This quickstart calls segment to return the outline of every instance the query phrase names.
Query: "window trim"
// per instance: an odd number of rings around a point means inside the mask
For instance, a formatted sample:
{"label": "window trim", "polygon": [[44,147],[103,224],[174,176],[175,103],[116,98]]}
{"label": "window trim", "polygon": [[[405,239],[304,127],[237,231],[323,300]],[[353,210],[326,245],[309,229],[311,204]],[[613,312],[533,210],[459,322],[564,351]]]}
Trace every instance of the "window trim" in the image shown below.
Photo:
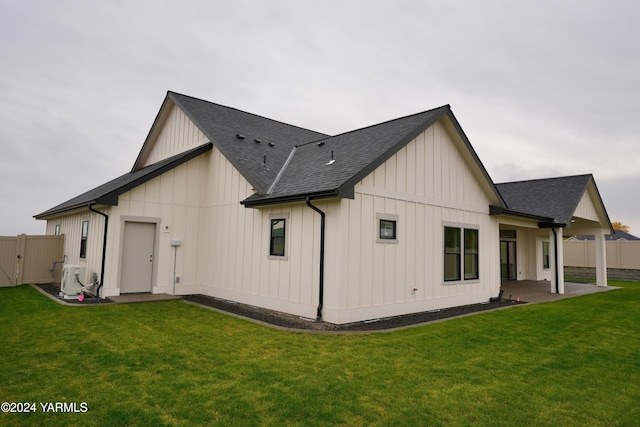
{"label": "window trim", "polygon": [[[444,284],[454,284],[478,282],[480,279],[481,260],[480,249],[481,247],[480,242],[481,234],[479,225],[454,223],[444,222],[442,229],[442,239],[443,267],[442,276]],[[446,229],[453,229],[458,230],[459,241],[457,247],[458,251],[451,251],[447,252]],[[447,255],[456,255],[457,272],[456,277],[446,278]],[[467,231],[475,231],[477,234],[476,245],[477,243],[477,249],[475,253],[467,251],[465,235]],[[476,259],[476,270],[474,276],[466,278],[465,260],[468,255],[474,255]]]}
{"label": "window trim", "polygon": [[54,230],[54,235],[56,235],[56,236],[60,235],[61,228],[61,224],[56,224]]}
{"label": "window trim", "polygon": [[87,246],[88,236],[89,220],[83,220],[82,223],[81,228],[80,251],[80,258],[82,259],[86,259]]}
{"label": "window trim", "polygon": [[[275,260],[288,260],[288,242],[289,238],[288,227],[290,217],[289,213],[278,213],[276,214],[270,214],[268,224],[269,233],[268,248],[268,259]],[[275,254],[272,253],[273,243],[274,238],[273,233],[273,222],[280,220],[284,220],[284,246],[283,255]]]}
{"label": "window trim", "polygon": [[[395,214],[377,213],[376,216],[376,228],[375,233],[376,239],[376,243],[388,243],[395,244],[399,243],[398,234],[399,216]],[[383,221],[389,222],[393,222],[394,226],[394,238],[382,237],[381,233],[382,229],[381,226]]]}

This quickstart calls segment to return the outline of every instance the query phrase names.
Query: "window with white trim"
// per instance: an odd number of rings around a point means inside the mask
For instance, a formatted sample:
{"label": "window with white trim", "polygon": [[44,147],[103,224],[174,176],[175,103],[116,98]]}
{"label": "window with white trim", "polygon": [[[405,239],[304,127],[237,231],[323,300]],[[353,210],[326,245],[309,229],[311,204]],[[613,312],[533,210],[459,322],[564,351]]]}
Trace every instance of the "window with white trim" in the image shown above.
{"label": "window with white trim", "polygon": [[54,235],[58,236],[59,234],[60,236],[60,226],[61,228],[60,224],[56,224],[55,227]]}

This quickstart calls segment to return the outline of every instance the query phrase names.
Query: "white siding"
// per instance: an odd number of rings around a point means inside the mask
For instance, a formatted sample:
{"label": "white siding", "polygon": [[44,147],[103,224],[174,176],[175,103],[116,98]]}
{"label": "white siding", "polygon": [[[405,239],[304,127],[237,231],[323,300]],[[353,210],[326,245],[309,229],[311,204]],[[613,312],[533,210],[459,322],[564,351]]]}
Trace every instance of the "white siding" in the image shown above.
{"label": "white siding", "polygon": [[151,148],[147,157],[139,167],[147,166],[177,154],[207,143],[209,141],[196,125],[184,114],[182,110],[174,105],[172,107],[164,124]]}
{"label": "white siding", "polygon": [[[338,234],[333,238],[327,237],[327,252],[339,260],[328,259],[329,280],[325,292],[340,296],[336,301],[326,301],[326,320],[341,323],[484,301],[498,293],[499,283],[498,225],[496,220],[488,216],[488,205],[492,202],[476,179],[475,165],[469,165],[459,149],[461,141],[450,135],[444,125],[436,123],[402,149],[360,182],[357,186],[354,200],[343,199],[340,203]],[[443,282],[444,224],[477,228],[479,232],[479,280]],[[377,213],[398,215],[398,243],[376,243]]]}
{"label": "white siding", "polygon": [[589,191],[585,191],[580,201],[577,206],[573,216],[594,221],[599,221],[598,214],[596,210],[595,205]]}
{"label": "white siding", "polygon": [[[104,217],[88,210],[85,210],[76,214],[63,216],[47,220],[46,234],[51,235],[55,234],[55,229],[56,225],[60,224],[60,233],[65,235],[64,253],[66,256],[66,264],[72,264],[84,266],[86,271],[86,277],[80,279],[90,283],[92,277],[92,273],[96,273],[100,279],[102,256],[102,250],[104,230]],[[86,251],[86,258],[80,258],[80,246],[82,226],[83,221],[89,221]],[[108,214],[110,209],[107,208],[103,209],[96,209]]]}
{"label": "white siding", "polygon": [[[252,194],[251,186],[215,147],[208,157],[207,173],[203,184],[202,203],[199,220],[201,225],[198,257],[197,280],[206,294],[236,301],[315,318],[315,307],[317,303],[319,216],[303,203],[258,209],[245,209],[239,202]],[[287,259],[269,259],[270,214],[288,213],[287,230]]]}

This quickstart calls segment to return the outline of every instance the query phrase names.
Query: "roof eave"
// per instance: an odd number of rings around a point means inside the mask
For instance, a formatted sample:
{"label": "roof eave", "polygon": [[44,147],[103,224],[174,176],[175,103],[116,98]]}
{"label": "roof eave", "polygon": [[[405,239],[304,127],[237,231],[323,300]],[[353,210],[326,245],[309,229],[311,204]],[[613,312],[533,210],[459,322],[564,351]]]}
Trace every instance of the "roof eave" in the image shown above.
{"label": "roof eave", "polygon": [[313,200],[335,198],[346,198],[349,196],[348,192],[342,192],[338,189],[333,190],[323,191],[310,193],[291,195],[286,195],[275,197],[270,197],[266,198],[250,196],[250,197],[239,202],[247,208],[257,208],[272,205],[296,203],[306,201],[308,198]]}
{"label": "roof eave", "polygon": [[[512,210],[501,206],[491,205],[489,207],[489,212],[490,216],[503,215],[510,216],[532,220],[541,223],[556,223],[554,218],[532,214]],[[562,225],[566,227],[566,224]]]}

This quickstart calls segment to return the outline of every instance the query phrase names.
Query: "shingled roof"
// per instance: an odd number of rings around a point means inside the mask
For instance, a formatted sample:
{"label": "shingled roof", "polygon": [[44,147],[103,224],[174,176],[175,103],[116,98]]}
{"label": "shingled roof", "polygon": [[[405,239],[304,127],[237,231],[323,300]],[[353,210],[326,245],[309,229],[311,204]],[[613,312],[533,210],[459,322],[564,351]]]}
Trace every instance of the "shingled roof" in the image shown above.
{"label": "shingled roof", "polygon": [[504,200],[508,209],[514,211],[544,217],[552,218],[556,223],[568,225],[588,185],[594,179],[591,174],[582,175],[502,183],[496,185]]}
{"label": "shingled roof", "polygon": [[176,104],[200,129],[204,134],[241,173],[260,194],[266,194],[295,146],[329,137],[328,135],[288,124],[217,104],[169,91],[166,97]]}
{"label": "shingled roof", "polygon": [[119,177],[71,199],[48,210],[34,216],[37,219],[43,219],[50,216],[62,214],[80,208],[85,208],[92,204],[111,205],[117,205],[118,201],[118,196],[198,156],[203,153],[212,149],[212,143],[207,143],[201,146],[160,161],[134,172],[127,173]]}
{"label": "shingled roof", "polygon": [[352,197],[354,185],[381,164],[425,129],[429,127],[449,111],[449,107],[445,106],[431,110],[309,143],[296,146],[290,155],[289,159],[267,193],[254,195],[242,202],[248,206],[303,199],[310,195],[332,197]]}
{"label": "shingled roof", "polygon": [[[327,135],[228,107],[169,91],[131,172],[69,200],[34,217],[41,219],[94,204],[117,205],[119,195],[209,150],[215,146],[252,185],[257,193],[240,202],[249,207],[327,197],[353,197],[355,185],[421,133],[442,118],[458,135],[466,148],[464,152],[467,159],[477,167],[476,172],[483,177],[487,191],[492,192],[497,206],[491,206],[493,213],[510,213],[528,217],[535,220],[567,224],[593,176],[583,175],[506,183],[495,185],[475,152],[448,105],[334,136]],[[145,163],[167,115],[174,105],[182,110],[210,141],[204,145],[144,167]]]}

